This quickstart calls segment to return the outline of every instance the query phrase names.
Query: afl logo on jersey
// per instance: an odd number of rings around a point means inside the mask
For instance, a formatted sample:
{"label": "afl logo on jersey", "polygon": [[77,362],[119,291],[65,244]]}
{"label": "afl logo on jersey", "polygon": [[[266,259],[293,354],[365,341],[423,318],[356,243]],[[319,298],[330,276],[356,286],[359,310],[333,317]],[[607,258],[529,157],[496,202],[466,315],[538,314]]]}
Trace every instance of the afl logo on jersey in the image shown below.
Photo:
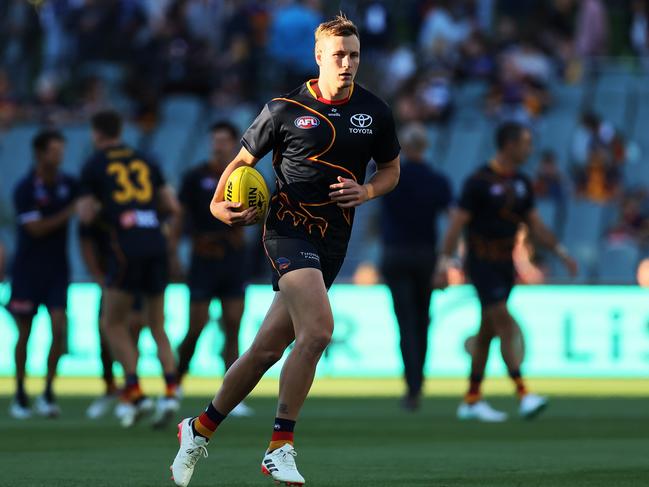
{"label": "afl logo on jersey", "polygon": [[320,123],[319,119],[313,116],[302,116],[295,119],[294,123],[297,128],[304,129],[309,129],[316,128]]}

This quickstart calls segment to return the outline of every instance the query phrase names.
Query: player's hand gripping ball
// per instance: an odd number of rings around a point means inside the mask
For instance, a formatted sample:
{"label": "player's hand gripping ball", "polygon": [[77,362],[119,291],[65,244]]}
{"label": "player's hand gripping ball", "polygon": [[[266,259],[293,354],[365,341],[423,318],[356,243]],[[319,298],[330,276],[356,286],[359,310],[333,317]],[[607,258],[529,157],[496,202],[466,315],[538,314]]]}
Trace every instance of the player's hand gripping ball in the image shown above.
{"label": "player's hand gripping ball", "polygon": [[258,223],[264,220],[268,207],[270,194],[263,176],[254,168],[247,166],[241,166],[234,170],[227,179],[224,196],[225,201],[237,203],[241,203],[240,211],[253,207],[257,207],[257,217],[253,223]]}

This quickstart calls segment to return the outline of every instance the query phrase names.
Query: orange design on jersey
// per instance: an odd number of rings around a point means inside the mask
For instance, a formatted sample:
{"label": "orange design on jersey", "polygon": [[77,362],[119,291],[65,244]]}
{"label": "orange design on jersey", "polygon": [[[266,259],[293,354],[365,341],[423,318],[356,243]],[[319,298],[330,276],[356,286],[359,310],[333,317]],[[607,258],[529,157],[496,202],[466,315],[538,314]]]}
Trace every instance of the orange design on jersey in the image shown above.
{"label": "orange design on jersey", "polygon": [[[299,203],[300,209],[294,208],[285,194],[280,192],[280,207],[277,212],[277,217],[282,222],[287,214],[293,218],[293,227],[301,224],[305,226],[310,234],[315,226],[320,232],[323,239],[328,228],[328,222],[323,218],[315,216],[305,207],[318,207],[336,203],[330,200],[319,203]],[[305,158],[310,161],[337,169],[343,172],[357,182],[356,176],[347,168],[319,159],[331,149],[336,139],[336,129],[330,120],[323,114],[297,101],[285,98],[276,98],[272,101],[283,101],[297,105],[324,120],[330,127],[332,131],[332,138],[325,150],[313,156]],[[348,225],[351,225],[351,210],[347,208],[341,208],[342,215]],[[311,87],[307,85],[311,92]]]}
{"label": "orange design on jersey", "polygon": [[307,157],[306,159],[316,163],[318,163],[341,170],[350,176],[355,182],[357,180],[354,174],[346,168],[320,159],[320,157],[327,153],[333,145],[336,139],[336,131],[334,126],[328,118],[321,113],[297,101],[285,98],[276,98],[272,101],[283,101],[295,104],[309,111],[325,121],[326,121],[332,130],[333,134],[331,141],[324,151],[311,157]]}
{"label": "orange design on jersey", "polygon": [[305,206],[323,206],[334,202],[327,202],[312,204],[299,203],[299,208],[295,208],[290,201],[285,193],[281,192],[274,198],[279,198],[279,207],[277,211],[277,219],[283,222],[287,215],[291,217],[293,226],[303,225],[307,230],[310,235],[314,229],[319,230],[322,238],[324,238],[328,227],[328,223],[326,219],[313,215]]}

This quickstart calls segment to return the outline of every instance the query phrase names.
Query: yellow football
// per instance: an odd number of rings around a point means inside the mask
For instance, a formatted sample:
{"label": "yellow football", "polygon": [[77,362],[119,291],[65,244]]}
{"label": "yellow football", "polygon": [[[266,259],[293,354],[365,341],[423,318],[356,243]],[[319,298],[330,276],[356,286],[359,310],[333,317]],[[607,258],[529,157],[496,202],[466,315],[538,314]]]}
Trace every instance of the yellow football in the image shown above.
{"label": "yellow football", "polygon": [[242,210],[252,207],[258,207],[256,223],[264,220],[268,208],[268,204],[270,196],[268,188],[262,175],[254,168],[247,166],[241,166],[234,170],[229,176],[226,183],[224,198],[226,201],[242,203]]}

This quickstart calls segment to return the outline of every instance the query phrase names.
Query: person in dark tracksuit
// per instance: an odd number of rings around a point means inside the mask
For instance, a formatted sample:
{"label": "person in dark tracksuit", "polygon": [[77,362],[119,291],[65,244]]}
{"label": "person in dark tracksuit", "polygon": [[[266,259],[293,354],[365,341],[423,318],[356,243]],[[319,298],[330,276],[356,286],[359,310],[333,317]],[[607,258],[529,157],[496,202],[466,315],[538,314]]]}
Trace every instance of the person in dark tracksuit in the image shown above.
{"label": "person in dark tracksuit", "polygon": [[382,199],[381,230],[383,249],[381,271],[391,293],[400,332],[400,346],[403,360],[407,392],[402,401],[402,408],[415,411],[418,407],[423,385],[430,319],[429,311],[436,258],[437,230],[437,216],[448,209],[452,199],[450,183],[445,176],[431,167],[423,157],[429,140],[425,128],[418,123],[405,126],[400,135],[404,157],[400,182],[396,189]]}
{"label": "person in dark tracksuit", "polygon": [[59,170],[63,160],[65,144],[63,134],[54,130],[45,130],[38,133],[32,141],[35,163],[26,176],[19,181],[14,190],[14,202],[17,226],[17,243],[12,266],[12,281],[11,296],[8,308],[18,325],[18,338],[15,349],[16,379],[16,393],[10,408],[10,415],[17,419],[31,418],[31,410],[24,385],[26,371],[27,347],[32,328],[32,322],[42,304],[47,310],[51,322],[52,340],[48,356],[46,383],[44,391],[35,404],[35,411],[41,416],[56,417],[61,413],[53,392],[53,385],[59,360],[65,349],[67,320],[66,313],[69,278],[68,251],[68,225],[74,212],[78,189],[77,179]]}

